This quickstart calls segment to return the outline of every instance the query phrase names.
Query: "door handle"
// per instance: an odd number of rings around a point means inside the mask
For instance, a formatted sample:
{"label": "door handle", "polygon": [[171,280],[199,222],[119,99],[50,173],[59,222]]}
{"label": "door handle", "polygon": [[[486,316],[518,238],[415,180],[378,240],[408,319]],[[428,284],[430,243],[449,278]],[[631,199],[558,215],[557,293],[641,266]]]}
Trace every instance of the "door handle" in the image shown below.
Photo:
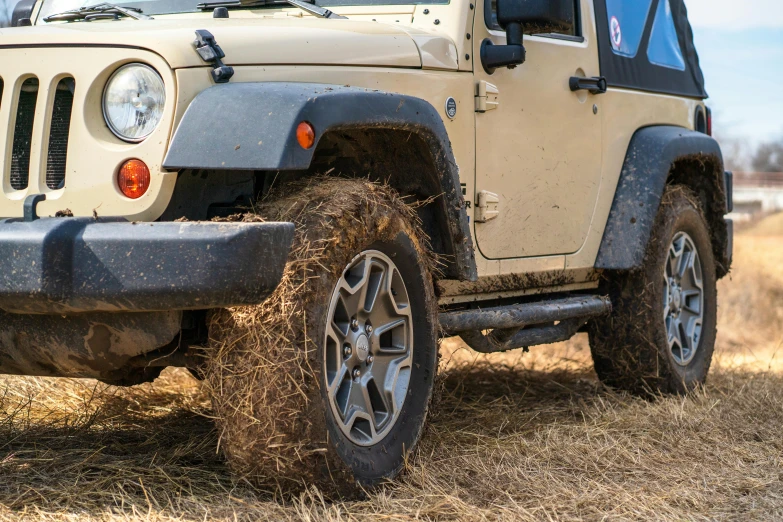
{"label": "door handle", "polygon": [[569,86],[571,91],[575,92],[581,90],[587,90],[594,95],[606,93],[607,91],[607,80],[603,77],[593,77],[587,78],[574,76],[569,79]]}

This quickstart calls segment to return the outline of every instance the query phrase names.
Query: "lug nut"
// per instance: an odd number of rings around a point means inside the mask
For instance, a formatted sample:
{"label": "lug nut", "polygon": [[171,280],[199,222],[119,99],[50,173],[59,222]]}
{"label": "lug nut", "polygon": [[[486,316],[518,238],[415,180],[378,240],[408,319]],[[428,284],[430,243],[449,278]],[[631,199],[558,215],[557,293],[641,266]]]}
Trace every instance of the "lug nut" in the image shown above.
{"label": "lug nut", "polygon": [[366,359],[366,363],[369,364],[371,364],[373,361],[373,357],[372,355],[368,355]]}
{"label": "lug nut", "polygon": [[357,380],[360,378],[361,374],[360,370],[357,368],[355,368],[352,373],[353,378],[356,380]]}
{"label": "lug nut", "polygon": [[372,325],[370,325],[369,323],[365,325],[365,330],[368,335],[369,335],[372,333],[373,329]]}
{"label": "lug nut", "polygon": [[345,357],[350,357],[352,353],[352,349],[350,345],[346,345],[344,346],[344,350],[343,352]]}
{"label": "lug nut", "polygon": [[351,329],[355,331],[358,330],[359,326],[359,322],[358,321],[355,317],[351,319],[350,325]]}

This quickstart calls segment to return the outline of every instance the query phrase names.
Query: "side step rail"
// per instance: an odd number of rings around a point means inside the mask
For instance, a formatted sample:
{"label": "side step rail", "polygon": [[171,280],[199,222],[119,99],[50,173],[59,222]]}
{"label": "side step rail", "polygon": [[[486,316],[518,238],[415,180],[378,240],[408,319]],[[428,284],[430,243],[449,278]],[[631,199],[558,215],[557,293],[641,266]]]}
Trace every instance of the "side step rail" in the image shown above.
{"label": "side step rail", "polygon": [[[611,312],[611,302],[608,297],[598,296],[578,296],[554,300],[474,310],[447,312],[439,314],[440,327],[448,334],[460,336],[473,349],[482,353],[500,352],[518,348],[563,341],[573,336],[590,318]],[[485,335],[484,330],[493,330]]]}

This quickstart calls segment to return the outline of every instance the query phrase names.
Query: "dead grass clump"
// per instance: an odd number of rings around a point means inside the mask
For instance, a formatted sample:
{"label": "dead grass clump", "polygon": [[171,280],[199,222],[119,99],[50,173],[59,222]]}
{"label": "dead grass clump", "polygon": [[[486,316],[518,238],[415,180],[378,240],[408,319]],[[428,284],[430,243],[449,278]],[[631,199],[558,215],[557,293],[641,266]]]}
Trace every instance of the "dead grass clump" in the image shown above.
{"label": "dead grass clump", "polygon": [[206,381],[213,396],[214,411],[220,431],[220,445],[235,472],[265,484],[290,489],[293,484],[313,483],[322,477],[347,478],[347,471],[327,442],[327,431],[320,392],[321,345],[323,340],[323,323],[332,289],[343,270],[357,253],[376,241],[393,239],[401,231],[410,237],[426,262],[430,262],[426,241],[417,225],[416,213],[388,187],[361,180],[322,178],[292,185],[271,196],[256,211],[267,220],[291,221],[296,224],[295,239],[281,283],[273,294],[262,305],[236,308],[216,313],[210,320],[211,343]]}

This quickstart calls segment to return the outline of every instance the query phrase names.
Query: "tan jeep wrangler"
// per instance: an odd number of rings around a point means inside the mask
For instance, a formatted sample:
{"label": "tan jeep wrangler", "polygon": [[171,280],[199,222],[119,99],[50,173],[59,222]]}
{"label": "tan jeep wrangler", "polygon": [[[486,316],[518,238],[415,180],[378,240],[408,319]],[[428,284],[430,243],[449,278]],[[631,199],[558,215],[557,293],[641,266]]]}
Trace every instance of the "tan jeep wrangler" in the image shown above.
{"label": "tan jeep wrangler", "polygon": [[79,0],[22,0],[14,12],[14,28],[0,29],[0,180],[0,373],[93,378],[121,386],[151,381],[167,366],[188,367],[211,388],[222,450],[235,471],[257,477],[352,480],[371,485],[397,474],[420,438],[434,386],[439,338],[458,335],[477,352],[496,352],[562,341],[588,331],[597,374],[604,383],[630,392],[683,393],[706,381],[716,337],[716,280],[728,274],[731,260],[731,182],[712,132],[704,85],[683,0],[315,0],[131,0],[115,5]]}

